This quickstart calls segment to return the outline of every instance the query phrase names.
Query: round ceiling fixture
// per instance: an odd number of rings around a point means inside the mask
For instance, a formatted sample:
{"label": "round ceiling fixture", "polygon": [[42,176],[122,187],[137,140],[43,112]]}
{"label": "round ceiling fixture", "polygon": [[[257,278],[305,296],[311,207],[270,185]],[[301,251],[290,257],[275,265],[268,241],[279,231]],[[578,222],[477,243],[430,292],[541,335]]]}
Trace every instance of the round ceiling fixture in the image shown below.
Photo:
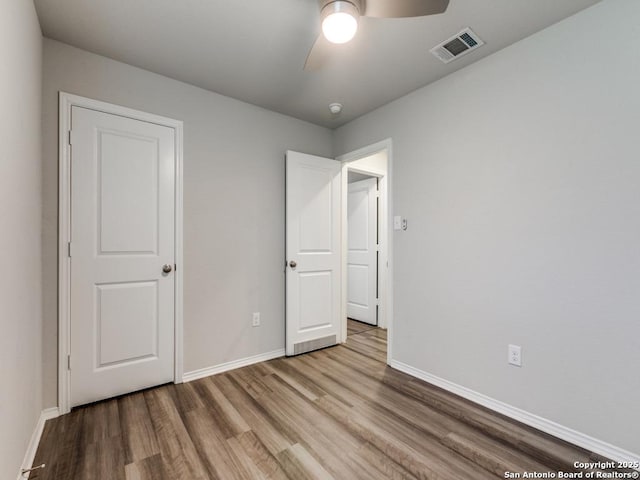
{"label": "round ceiling fixture", "polygon": [[357,8],[353,3],[343,0],[336,0],[326,5],[322,11],[322,30],[325,37],[329,42],[339,44],[345,43],[351,40],[357,33],[359,12]]}
{"label": "round ceiling fixture", "polygon": [[343,106],[342,104],[335,102],[337,103],[332,103],[329,105],[329,109],[332,114],[335,115],[339,114],[342,110]]}

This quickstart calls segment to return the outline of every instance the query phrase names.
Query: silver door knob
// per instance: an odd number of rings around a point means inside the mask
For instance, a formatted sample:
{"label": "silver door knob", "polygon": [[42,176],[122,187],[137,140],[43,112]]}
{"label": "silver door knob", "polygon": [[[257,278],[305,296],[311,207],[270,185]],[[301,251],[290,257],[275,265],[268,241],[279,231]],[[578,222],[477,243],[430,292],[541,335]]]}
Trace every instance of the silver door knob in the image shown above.
{"label": "silver door knob", "polygon": [[292,260],[292,261],[289,262],[289,266],[292,268],[296,268],[297,264],[297,262]]}
{"label": "silver door knob", "polygon": [[163,273],[169,274],[172,270],[172,265],[168,264],[164,264],[162,268]]}

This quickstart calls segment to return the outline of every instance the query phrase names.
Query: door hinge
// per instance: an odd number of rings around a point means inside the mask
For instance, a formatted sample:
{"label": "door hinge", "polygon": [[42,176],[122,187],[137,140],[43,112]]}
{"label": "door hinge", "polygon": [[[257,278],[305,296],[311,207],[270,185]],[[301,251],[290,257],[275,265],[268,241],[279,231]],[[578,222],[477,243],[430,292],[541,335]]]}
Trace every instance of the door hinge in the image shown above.
{"label": "door hinge", "polygon": [[68,144],[71,145],[72,145],[72,132],[70,129],[68,132]]}
{"label": "door hinge", "polygon": [[71,358],[69,354],[67,357],[67,369],[70,370],[71,370]]}
{"label": "door hinge", "polygon": [[71,258],[72,256],[72,243],[70,242],[68,242],[68,257]]}

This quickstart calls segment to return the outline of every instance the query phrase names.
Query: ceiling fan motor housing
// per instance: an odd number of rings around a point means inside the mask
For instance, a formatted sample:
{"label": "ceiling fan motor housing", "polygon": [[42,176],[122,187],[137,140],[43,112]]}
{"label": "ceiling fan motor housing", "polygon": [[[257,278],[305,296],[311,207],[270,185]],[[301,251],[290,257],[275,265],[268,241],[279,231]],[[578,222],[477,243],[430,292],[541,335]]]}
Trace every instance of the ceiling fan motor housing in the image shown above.
{"label": "ceiling fan motor housing", "polygon": [[320,0],[320,4],[322,17],[329,15],[330,13],[343,12],[351,14],[355,16],[356,18],[362,14],[361,5],[360,0]]}

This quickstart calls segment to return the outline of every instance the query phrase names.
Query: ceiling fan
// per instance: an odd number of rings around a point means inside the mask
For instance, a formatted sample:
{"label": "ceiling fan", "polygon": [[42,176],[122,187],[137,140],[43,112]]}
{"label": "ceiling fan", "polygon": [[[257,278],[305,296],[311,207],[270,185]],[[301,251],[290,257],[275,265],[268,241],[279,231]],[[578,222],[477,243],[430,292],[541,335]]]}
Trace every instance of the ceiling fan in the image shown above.
{"label": "ceiling fan", "polygon": [[417,17],[443,13],[448,8],[449,0],[319,0],[321,15],[322,32],[313,46],[306,60],[304,69],[308,71],[318,70],[330,55],[332,50],[331,44],[337,44],[346,43],[354,37],[357,31],[359,19],[363,17],[388,18]]}

